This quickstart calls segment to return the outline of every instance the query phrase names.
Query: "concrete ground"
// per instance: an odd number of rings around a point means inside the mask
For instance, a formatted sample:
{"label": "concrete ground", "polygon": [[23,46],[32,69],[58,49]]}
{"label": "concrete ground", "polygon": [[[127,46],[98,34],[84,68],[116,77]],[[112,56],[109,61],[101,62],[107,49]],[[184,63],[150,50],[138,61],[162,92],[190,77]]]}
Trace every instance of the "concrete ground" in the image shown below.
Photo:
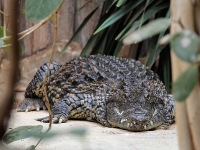
{"label": "concrete ground", "polygon": [[[59,133],[58,135],[47,140],[47,139],[42,140],[40,144],[35,148],[38,150],[47,150],[45,149],[52,150],[107,150],[111,149],[116,150],[178,150],[177,133],[175,124],[171,125],[168,130],[160,130],[162,129],[157,130],[142,132],[132,132],[116,128],[109,128],[105,127],[98,123],[80,120],[70,120],[66,123],[58,124],[53,124],[51,131],[55,131]],[[49,114],[45,111],[41,111],[39,112],[33,111],[28,113],[22,112],[13,112],[8,129],[12,129],[20,126],[27,125],[43,125],[43,131],[48,128],[48,124],[39,122],[34,120],[35,118],[39,118],[47,116]],[[7,149],[15,150],[19,149],[20,150],[24,150],[31,145],[35,145],[39,139],[31,138],[26,139],[20,140],[12,143],[8,145],[0,146],[0,150],[9,150]],[[76,129],[79,128],[86,128],[86,135],[82,138],[66,133],[72,129]]]}

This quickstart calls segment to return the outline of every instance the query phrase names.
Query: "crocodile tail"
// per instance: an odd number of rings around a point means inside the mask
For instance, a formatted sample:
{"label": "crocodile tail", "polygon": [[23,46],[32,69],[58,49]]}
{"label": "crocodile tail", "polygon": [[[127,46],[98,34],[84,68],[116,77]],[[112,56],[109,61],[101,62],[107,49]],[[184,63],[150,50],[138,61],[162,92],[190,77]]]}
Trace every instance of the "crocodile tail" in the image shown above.
{"label": "crocodile tail", "polygon": [[[48,65],[49,63],[46,63],[42,65],[39,69],[34,76],[34,77],[27,87],[26,90],[25,94],[25,98],[31,98],[42,97],[43,95],[41,88],[42,87],[44,78],[46,74],[47,68],[48,70]],[[51,62],[49,66],[49,71],[47,77],[48,77],[58,70],[61,66],[61,64],[55,62]]]}

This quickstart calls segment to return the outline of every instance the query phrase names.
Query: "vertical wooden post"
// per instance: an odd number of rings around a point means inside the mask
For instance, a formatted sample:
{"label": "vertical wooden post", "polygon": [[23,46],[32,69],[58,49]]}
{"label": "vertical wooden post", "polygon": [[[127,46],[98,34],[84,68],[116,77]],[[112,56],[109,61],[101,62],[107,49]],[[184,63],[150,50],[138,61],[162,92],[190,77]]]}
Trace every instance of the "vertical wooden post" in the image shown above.
{"label": "vertical wooden post", "polygon": [[1,140],[6,130],[6,128],[10,115],[10,110],[12,109],[13,101],[13,96],[14,86],[16,79],[16,74],[18,66],[19,52],[19,47],[17,39],[18,38],[17,34],[18,26],[17,17],[18,19],[18,4],[19,4],[18,0],[13,0],[15,1],[10,2],[9,10],[10,10],[9,14],[11,15],[10,18],[10,24],[12,36],[11,41],[12,45],[11,48],[11,52],[10,50],[9,55],[11,66],[9,72],[6,79],[7,79],[5,85],[6,83],[5,88],[3,94],[2,93],[1,97],[3,100],[0,105],[0,140]]}
{"label": "vertical wooden post", "polygon": [[[200,150],[200,141],[199,143],[200,135],[200,108],[200,86],[198,82],[196,86],[194,89],[186,100],[187,101],[181,102],[176,102],[176,120],[178,132],[179,146],[180,150],[190,150],[194,149],[196,150]],[[195,6],[192,0],[171,0],[171,17],[172,21],[171,30],[171,34],[177,33],[183,29],[186,29],[190,30],[195,31],[195,26],[196,22],[195,17]],[[172,71],[173,81],[175,81],[181,73],[187,69],[192,65],[181,60],[172,52],[171,54],[172,62]]]}

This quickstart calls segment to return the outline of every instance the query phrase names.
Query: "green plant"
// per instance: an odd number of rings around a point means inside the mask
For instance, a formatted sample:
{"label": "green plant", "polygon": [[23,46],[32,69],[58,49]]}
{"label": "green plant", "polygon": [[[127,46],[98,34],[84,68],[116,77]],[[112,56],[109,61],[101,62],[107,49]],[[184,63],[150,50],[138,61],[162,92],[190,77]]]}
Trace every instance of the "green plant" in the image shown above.
{"label": "green plant", "polygon": [[[166,45],[169,41],[170,42],[171,48],[178,57],[183,60],[189,63],[192,63],[192,67],[188,69],[180,75],[178,79],[173,83],[173,95],[175,100],[180,101],[184,101],[189,95],[195,86],[199,79],[199,71],[198,73],[200,62],[200,37],[195,33],[191,31],[187,30],[182,30],[182,31],[175,34],[169,35],[167,35],[167,39],[165,42]],[[135,42],[136,41],[140,41],[166,30],[166,29],[170,24],[170,20],[166,19],[157,19],[138,30],[132,33],[125,38],[124,41],[125,44],[130,44]],[[162,28],[160,27],[162,23]],[[148,30],[149,32],[146,31]]]}
{"label": "green plant", "polygon": [[[138,28],[139,28],[151,19],[155,17],[165,16],[166,13],[169,7],[169,1],[158,1],[150,0],[146,1],[142,0],[136,1],[120,1],[116,0],[110,1],[106,0],[103,2],[103,6],[99,22],[94,32],[94,34],[89,40],[83,50],[81,55],[96,54],[98,53],[110,55],[118,55],[121,48],[123,46],[122,41],[128,34]],[[70,41],[63,50],[64,52],[72,41],[77,35],[83,27],[92,16],[92,15],[97,8],[99,8],[100,3],[86,18],[80,26]],[[158,14],[161,13],[163,14]]]}

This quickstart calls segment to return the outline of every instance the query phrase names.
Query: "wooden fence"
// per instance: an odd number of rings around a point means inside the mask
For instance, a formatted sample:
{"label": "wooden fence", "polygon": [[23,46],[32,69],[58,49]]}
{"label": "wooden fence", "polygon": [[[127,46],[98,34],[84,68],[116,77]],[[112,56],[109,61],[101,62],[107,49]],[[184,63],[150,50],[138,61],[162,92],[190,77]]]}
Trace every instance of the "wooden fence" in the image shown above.
{"label": "wooden fence", "polygon": [[[64,0],[63,4],[58,12],[58,32],[57,41],[61,41],[63,40],[70,39],[77,29],[86,16],[93,10],[99,1],[100,0],[93,0],[84,7],[81,11],[77,12],[79,8],[85,4],[88,0]],[[38,51],[48,48],[52,43],[53,37],[53,23],[52,21],[48,21],[48,22],[21,41],[21,43],[23,46],[24,50],[23,57],[25,57],[33,54],[37,52]],[[91,35],[96,25],[99,18],[100,13],[100,9],[96,11],[96,12],[87,24],[83,29],[79,35],[75,40],[77,42],[82,46],[84,46]],[[19,21],[20,27],[20,31],[22,31],[29,28],[35,24],[28,21],[26,17],[23,13],[20,13],[20,17]],[[10,1],[11,2],[13,1],[11,0],[4,0],[0,0],[0,7],[3,12],[4,8],[4,4],[6,2],[8,6]],[[25,4],[25,0],[20,0],[20,8],[24,10]],[[0,23],[2,26],[3,22],[3,17],[1,13],[0,18]]]}

